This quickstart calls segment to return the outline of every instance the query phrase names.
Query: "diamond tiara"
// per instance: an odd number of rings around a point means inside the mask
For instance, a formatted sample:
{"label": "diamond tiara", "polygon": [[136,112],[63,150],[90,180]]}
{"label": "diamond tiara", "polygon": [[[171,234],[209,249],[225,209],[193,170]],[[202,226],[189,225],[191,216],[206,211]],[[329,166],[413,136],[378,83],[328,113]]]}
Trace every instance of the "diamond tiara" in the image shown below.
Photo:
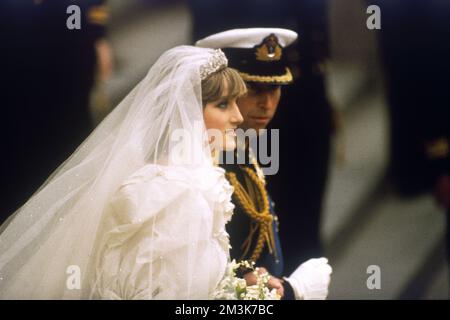
{"label": "diamond tiara", "polygon": [[201,66],[200,69],[200,74],[201,80],[205,80],[208,76],[217,71],[227,66],[228,65],[228,61],[225,55],[221,49],[215,49],[213,53],[206,63]]}

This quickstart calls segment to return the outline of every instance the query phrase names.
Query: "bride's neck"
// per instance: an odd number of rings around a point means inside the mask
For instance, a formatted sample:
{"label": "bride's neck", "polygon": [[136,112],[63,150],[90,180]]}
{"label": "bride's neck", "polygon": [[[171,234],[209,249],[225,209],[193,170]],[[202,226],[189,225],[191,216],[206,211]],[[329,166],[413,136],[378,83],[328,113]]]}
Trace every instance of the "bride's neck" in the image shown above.
{"label": "bride's neck", "polygon": [[220,152],[219,152],[215,150],[214,149],[211,153],[212,161],[214,166],[218,166],[219,164],[220,156]]}

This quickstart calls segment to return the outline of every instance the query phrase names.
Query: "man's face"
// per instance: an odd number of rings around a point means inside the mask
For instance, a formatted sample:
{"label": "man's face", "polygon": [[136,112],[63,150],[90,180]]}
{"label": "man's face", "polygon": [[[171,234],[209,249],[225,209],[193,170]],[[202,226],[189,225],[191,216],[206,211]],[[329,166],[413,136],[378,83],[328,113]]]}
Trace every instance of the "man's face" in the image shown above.
{"label": "man's face", "polygon": [[265,128],[272,119],[277,109],[281,94],[281,89],[279,85],[273,85],[254,83],[247,83],[248,93],[244,96],[238,99],[237,103],[244,120],[242,124],[239,127],[246,130],[251,128],[257,130]]}

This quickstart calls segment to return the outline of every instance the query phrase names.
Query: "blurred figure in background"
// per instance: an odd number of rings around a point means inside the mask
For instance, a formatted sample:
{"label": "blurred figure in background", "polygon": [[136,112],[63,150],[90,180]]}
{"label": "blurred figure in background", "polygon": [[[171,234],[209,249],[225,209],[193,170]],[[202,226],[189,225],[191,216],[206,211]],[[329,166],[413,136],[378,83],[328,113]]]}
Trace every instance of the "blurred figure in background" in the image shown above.
{"label": "blurred figure in background", "polygon": [[[0,44],[5,66],[3,72],[5,100],[2,104],[4,114],[2,128],[2,138],[6,143],[7,152],[2,159],[2,182],[8,188],[2,193],[0,221],[4,220],[19,207],[57,166],[74,151],[91,130],[91,117],[89,107],[90,92],[95,80],[97,67],[100,79],[108,79],[111,69],[111,58],[109,46],[106,40],[105,26],[108,19],[108,9],[104,0],[38,0],[16,1],[8,0],[1,3],[1,21],[4,25],[5,36]],[[79,12],[80,29],[69,29],[67,22],[76,22],[78,10],[67,10],[72,5],[78,6]]]}
{"label": "blurred figure in background", "polygon": [[445,137],[448,133],[449,123],[449,108],[445,102],[449,100],[448,80],[449,68],[448,58],[450,45],[447,40],[450,35],[449,23],[450,4],[438,0],[426,1],[394,1],[380,0],[370,2],[380,6],[382,26],[380,32],[381,48],[384,61],[391,120],[391,171],[394,182],[399,191],[405,195],[412,195],[429,190],[434,186],[438,170],[433,159],[440,156],[434,152],[427,154],[430,148],[436,151],[440,147],[430,147],[441,137]]}
{"label": "blurred figure in background", "polygon": [[286,0],[282,1],[234,0],[225,1],[221,0],[202,1],[198,0],[190,0],[193,17],[193,39],[197,40],[208,35],[233,28],[274,27],[286,28],[296,31],[299,35],[299,40],[291,46],[291,51],[286,53],[295,82],[283,91],[279,111],[269,127],[280,129],[280,164],[278,174],[268,177],[270,192],[273,198],[280,221],[280,235],[285,266],[284,273],[291,273],[303,261],[311,257],[318,257],[323,255],[320,237],[320,218],[324,193],[328,172],[332,126],[332,109],[327,97],[325,85],[325,63],[328,56],[327,13],[327,0]]}
{"label": "blurred figure in background", "polygon": [[437,0],[425,1],[394,1],[380,0],[375,2],[381,9],[382,26],[380,35],[381,45],[385,66],[391,121],[391,173],[397,188],[403,195],[414,195],[422,192],[433,191],[438,203],[447,210],[447,255],[450,262],[450,234],[449,230],[450,186],[450,108],[449,104],[450,96],[449,84],[450,64],[449,58],[450,54],[450,2]]}

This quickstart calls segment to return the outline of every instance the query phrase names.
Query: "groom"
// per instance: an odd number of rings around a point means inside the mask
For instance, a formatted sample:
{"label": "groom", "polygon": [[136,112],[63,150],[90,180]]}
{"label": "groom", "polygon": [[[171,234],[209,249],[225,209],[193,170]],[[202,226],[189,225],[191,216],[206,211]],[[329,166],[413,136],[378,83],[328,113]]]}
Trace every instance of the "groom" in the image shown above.
{"label": "groom", "polygon": [[[268,286],[276,289],[286,299],[325,299],[328,292],[329,276],[331,270],[326,259],[312,259],[303,264],[288,278],[284,278],[287,283],[280,279],[283,274],[283,259],[278,231],[278,219],[274,209],[274,205],[267,191],[265,178],[253,150],[248,143],[243,146],[246,161],[245,164],[229,163],[222,165],[227,173],[227,177],[234,188],[233,202],[235,206],[233,218],[227,225],[231,246],[230,254],[232,259],[254,261],[256,266],[268,271],[272,276]],[[228,58],[230,67],[237,69],[247,86],[248,94],[237,101],[244,121],[240,127],[245,130],[253,129],[259,134],[271,121],[278,107],[281,95],[282,86],[290,84],[293,80],[284,49],[296,40],[297,34],[291,30],[275,28],[252,28],[250,29],[235,29],[215,34],[197,41],[196,46],[222,49]],[[251,285],[255,278],[250,272],[243,275]],[[313,286],[322,288],[313,294],[309,289]]]}

